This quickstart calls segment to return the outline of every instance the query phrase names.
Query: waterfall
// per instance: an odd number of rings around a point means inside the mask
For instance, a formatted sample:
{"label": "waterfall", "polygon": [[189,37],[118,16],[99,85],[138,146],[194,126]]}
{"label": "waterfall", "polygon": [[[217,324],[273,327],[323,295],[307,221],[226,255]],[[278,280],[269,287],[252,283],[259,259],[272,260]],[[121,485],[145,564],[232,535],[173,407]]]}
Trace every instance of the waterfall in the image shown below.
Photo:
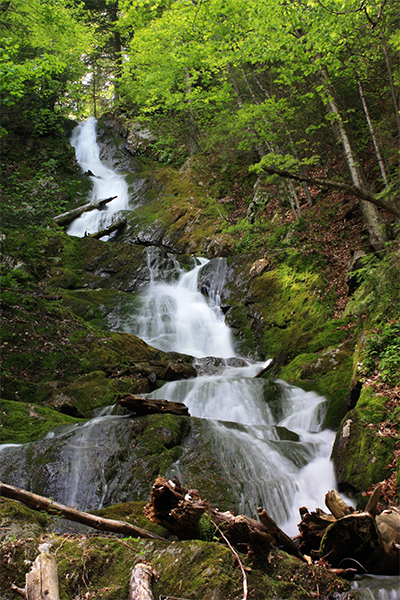
{"label": "waterfall", "polygon": [[[329,457],[335,433],[321,429],[326,399],[282,382],[269,382],[253,376],[266,365],[242,359],[235,351],[230,330],[225,323],[220,301],[226,267],[225,259],[214,259],[207,267],[207,281],[199,292],[198,277],[207,260],[193,257],[191,268],[183,268],[172,254],[163,262],[157,249],[146,249],[150,284],[142,299],[140,307],[128,315],[120,316],[115,328],[136,334],[152,345],[164,351],[175,351],[196,357],[200,375],[193,380],[168,383],[150,396],[185,402],[196,421],[194,427],[201,423],[201,434],[196,443],[206,448],[217,467],[218,476],[227,484],[234,502],[244,514],[254,517],[260,505],[291,535],[297,534],[298,508],[305,504],[311,510],[324,505],[324,494],[336,485]],[[134,420],[103,414],[83,425],[58,429],[44,440],[23,446],[8,445],[2,449],[1,478],[13,485],[34,490],[36,485],[58,501],[89,510],[108,504],[144,497],[149,491],[135,482],[134,474],[136,455]],[[82,169],[92,171],[93,197],[117,196],[104,212],[95,210],[77,219],[71,225],[67,233],[80,236],[104,226],[114,212],[126,208],[128,195],[125,180],[101,163],[95,135],[96,121],[90,119],[76,128],[71,141]],[[192,477],[192,449],[185,447],[182,456],[170,469],[169,474],[179,474],[183,484]],[[207,474],[205,463],[197,475],[201,494],[201,477]],[[36,456],[35,469],[29,469],[29,459]]]}
{"label": "waterfall", "polygon": [[[254,377],[266,364],[246,360],[236,354],[229,327],[225,323],[220,301],[226,270],[226,259],[215,259],[207,265],[207,274],[199,290],[198,277],[208,260],[194,257],[190,268],[185,260],[183,268],[177,258],[152,247],[145,250],[150,283],[137,308],[137,298],[131,313],[120,315],[113,328],[135,334],[153,346],[167,352],[174,351],[196,357],[200,376],[192,380],[168,383],[149,396],[184,402],[192,415],[202,422],[201,443],[217,466],[217,477],[227,482],[233,501],[240,512],[254,517],[260,505],[291,535],[297,534],[298,508],[304,504],[311,510],[324,504],[324,494],[336,485],[329,457],[335,433],[322,429],[325,399],[312,392],[307,393],[284,382],[270,382]],[[102,414],[84,425],[58,429],[52,436],[26,447],[8,447],[3,450],[4,463],[20,464],[24,455],[35,454],[38,464],[45,464],[33,473],[22,468],[12,472],[6,468],[6,477],[11,483],[30,489],[36,480],[58,501],[89,510],[107,504],[130,499],[135,489],[139,497],[146,492],[138,488],[132,476],[136,445],[128,442],[135,434],[131,420]],[[117,196],[104,211],[93,210],[77,219],[69,226],[68,233],[80,236],[103,227],[116,211],[126,208],[128,200],[127,186],[123,177],[116,174],[100,161],[95,119],[89,119],[74,130],[71,142],[82,170],[92,172],[93,198]],[[182,483],[192,478],[192,455],[185,447],[182,456],[168,471],[182,478]],[[201,472],[197,484],[201,493]],[[121,467],[115,468],[115,460],[120,461]]]}
{"label": "waterfall", "polygon": [[91,173],[90,178],[93,184],[93,189],[91,195],[91,200],[100,200],[117,196],[101,210],[97,209],[85,213],[73,221],[66,232],[73,236],[82,237],[86,234],[94,233],[112,224],[113,216],[120,211],[127,208],[129,200],[128,185],[124,177],[103,164],[100,159],[100,149],[96,141],[96,120],[92,117],[78,125],[72,133],[71,144],[75,150],[77,162],[84,172]]}
{"label": "waterfall", "polygon": [[[231,361],[228,357],[236,357],[229,328],[225,324],[219,301],[225,270],[225,259],[214,259],[207,292],[208,302],[198,289],[198,276],[207,261],[200,258],[189,272],[181,271],[177,280],[167,283],[157,260],[157,250],[148,249],[148,265],[151,271],[149,289],[143,294],[141,307],[119,324],[121,328],[140,337],[152,345],[165,351],[177,351],[197,356],[201,365],[202,358],[212,356],[226,359],[213,365],[212,374],[204,374],[192,380],[166,383],[161,390],[153,391],[148,397],[183,402],[188,408],[191,416],[206,420],[208,424],[207,440],[222,466],[224,476],[230,484],[241,512],[254,516],[261,504],[290,535],[297,534],[298,507],[306,505],[311,509],[324,505],[324,494],[335,486],[333,468],[329,458],[334,438],[334,432],[322,429],[325,399],[312,392],[307,392],[282,382],[276,382],[275,387],[280,402],[271,396],[268,382],[253,376],[266,365],[243,360]],[[170,471],[184,479],[191,475],[180,460]],[[233,361],[244,366],[230,366]]]}
{"label": "waterfall", "polygon": [[143,339],[149,344],[166,352],[175,351],[197,357],[215,356],[226,358],[234,356],[230,330],[224,323],[224,318],[217,299],[219,295],[218,290],[212,290],[213,296],[212,302],[207,302],[203,295],[198,292],[197,285],[198,275],[202,267],[207,261],[203,258],[194,259],[194,268],[187,272],[180,268],[179,263],[175,262],[175,274],[179,279],[172,283],[166,283],[164,273],[160,266],[156,249],[147,249],[147,264],[150,271],[150,287],[142,299],[141,308],[135,314],[127,315],[120,325],[122,329]]}

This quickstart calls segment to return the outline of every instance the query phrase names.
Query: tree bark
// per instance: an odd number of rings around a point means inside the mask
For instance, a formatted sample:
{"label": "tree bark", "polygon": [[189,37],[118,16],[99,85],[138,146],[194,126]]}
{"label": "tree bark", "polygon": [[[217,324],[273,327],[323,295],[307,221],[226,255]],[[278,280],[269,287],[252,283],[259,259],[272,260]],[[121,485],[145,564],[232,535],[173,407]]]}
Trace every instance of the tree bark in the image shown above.
{"label": "tree bark", "polygon": [[163,539],[156,535],[126,522],[103,518],[60,504],[49,499],[13,486],[7,485],[0,482],[0,496],[19,501],[27,506],[36,510],[44,510],[50,514],[62,516],[72,521],[84,524],[98,530],[120,533],[126,536],[154,539]]}
{"label": "tree bark", "polygon": [[47,548],[42,550],[33,563],[30,572],[25,575],[26,587],[22,589],[14,585],[11,588],[27,600],[59,600],[59,592],[58,579],[57,562],[55,556],[49,552]]}
{"label": "tree bark", "polygon": [[91,202],[66,212],[56,216],[52,218],[58,225],[63,226],[67,225],[76,218],[84,213],[95,209],[104,207],[107,203],[118,197],[116,196],[105,199],[99,200],[95,200]]}
{"label": "tree bark", "polygon": [[[197,490],[184,490],[177,479],[168,481],[162,477],[158,477],[152,488],[150,500],[144,510],[145,514],[150,521],[160,524],[180,539],[198,539],[202,537],[208,539],[218,538],[220,531],[234,547],[243,552],[245,548],[251,548],[254,553],[264,553],[269,549],[280,545],[280,540],[286,537],[284,533],[278,534],[276,524],[269,518],[265,518],[266,525],[242,515],[235,516],[230,512],[221,513],[216,509],[211,508],[208,502],[201,499]],[[306,562],[304,558],[298,550],[287,543],[284,550]]]}
{"label": "tree bark", "polygon": [[143,563],[138,563],[131,572],[130,583],[129,600],[154,600],[154,595],[153,597],[151,586],[153,578],[156,577],[156,573],[151,566],[151,565]]}
{"label": "tree bark", "polygon": [[383,575],[397,575],[400,571],[400,553],[395,544],[388,548],[383,544],[375,519],[371,514],[366,512],[348,515],[334,521],[327,529],[322,539],[320,549],[320,557],[325,558],[334,567],[341,567],[358,566],[357,571]]}
{"label": "tree bark", "polygon": [[117,403],[139,416],[150,414],[162,414],[166,413],[178,415],[190,416],[188,409],[183,403],[169,401],[161,399],[150,399],[131,394],[124,395],[119,395],[117,399]]}
{"label": "tree bark", "polygon": [[400,114],[396,91],[394,84],[391,65],[390,62],[389,54],[387,49],[385,37],[381,26],[379,26],[379,30],[382,46],[383,51],[387,68],[392,99],[396,121],[399,140],[400,145]]}
{"label": "tree bark", "polygon": [[374,128],[370,116],[363,88],[360,79],[356,73],[356,78],[359,94],[363,107],[366,118],[375,150],[375,153],[377,160],[381,173],[386,188],[388,188],[388,181],[384,164],[380,151]]}
{"label": "tree bark", "polygon": [[[362,189],[366,187],[364,181],[356,156],[345,127],[334,91],[329,81],[329,76],[326,67],[320,67],[319,76],[324,86],[327,99],[327,105],[331,113],[335,118],[335,124],[337,128],[344,152],[345,158],[354,187],[358,189]],[[365,205],[364,199],[360,198],[360,206],[370,234],[370,244],[378,252],[383,250],[386,239],[384,232],[383,223],[375,206],[370,203]]]}
{"label": "tree bark", "polygon": [[328,492],[325,497],[326,504],[333,514],[329,516],[320,509],[310,514],[306,508],[299,509],[302,519],[299,527],[301,540],[300,545],[301,551],[310,555],[314,558],[321,557],[334,568],[384,575],[397,575],[400,571],[400,509],[393,507],[377,515],[377,507],[382,485],[378,484],[370,498],[364,512],[356,512],[343,501],[335,490]]}
{"label": "tree bark", "polygon": [[282,531],[264,509],[259,508],[258,510],[261,523],[265,526],[271,535],[273,535],[277,542],[278,546],[291,555],[296,556],[302,560],[304,560],[304,556],[300,551],[298,547],[293,540]]}

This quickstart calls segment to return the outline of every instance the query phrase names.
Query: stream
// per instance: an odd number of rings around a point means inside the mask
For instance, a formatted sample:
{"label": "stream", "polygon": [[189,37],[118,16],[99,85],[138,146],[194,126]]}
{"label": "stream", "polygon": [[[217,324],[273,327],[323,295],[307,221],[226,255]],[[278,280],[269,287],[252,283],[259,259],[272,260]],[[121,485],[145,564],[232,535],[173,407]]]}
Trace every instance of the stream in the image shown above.
{"label": "stream", "polygon": [[[198,424],[200,433],[167,472],[167,476],[177,475],[185,486],[192,482],[191,457],[195,447],[200,453],[205,446],[239,512],[255,518],[258,506],[263,506],[289,536],[298,534],[299,507],[306,506],[311,510],[324,506],[324,494],[335,487],[333,465],[329,459],[335,433],[322,428],[326,403],[324,398],[281,381],[270,382],[254,376],[266,365],[238,355],[219,303],[225,275],[225,259],[215,259],[208,266],[213,275],[206,296],[199,292],[198,278],[208,261],[194,256],[190,270],[180,265],[179,258],[150,247],[143,250],[150,277],[150,284],[142,295],[139,307],[125,312],[113,325],[114,329],[135,334],[156,348],[188,354],[196,358],[197,378],[168,383],[148,396],[184,403]],[[106,407],[87,423],[54,429],[43,440],[22,446],[10,445],[1,447],[0,477],[4,482],[31,490],[34,477],[29,467],[29,456],[42,466],[34,473],[45,494],[57,501],[87,511],[115,503],[145,498],[149,491],[134,479],[135,448],[128,443],[135,435],[133,419],[113,414],[113,407]],[[128,208],[129,194],[124,178],[101,163],[96,138],[96,121],[90,119],[75,129],[71,141],[82,169],[92,173],[93,197],[102,198],[117,196],[104,211],[95,210],[84,214],[70,225],[67,233],[77,236],[96,231],[109,223],[117,212]],[[394,586],[385,591],[373,577],[373,586],[367,584],[364,597],[393,600],[398,596]]]}

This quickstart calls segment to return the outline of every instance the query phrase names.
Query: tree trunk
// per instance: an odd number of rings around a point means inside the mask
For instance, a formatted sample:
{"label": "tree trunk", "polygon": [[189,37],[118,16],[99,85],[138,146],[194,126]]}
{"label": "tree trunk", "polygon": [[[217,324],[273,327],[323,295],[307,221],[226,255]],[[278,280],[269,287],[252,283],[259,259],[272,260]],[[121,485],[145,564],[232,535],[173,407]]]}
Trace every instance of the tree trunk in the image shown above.
{"label": "tree trunk", "polygon": [[152,581],[156,574],[152,567],[150,565],[143,563],[138,563],[131,572],[130,583],[129,600],[154,600],[151,587]]}
{"label": "tree trunk", "polygon": [[100,209],[106,205],[109,202],[118,197],[116,196],[105,199],[96,200],[61,214],[52,218],[58,225],[62,226],[66,226],[72,221],[80,216],[84,213],[96,209]]}
{"label": "tree trunk", "polygon": [[11,588],[27,600],[59,600],[59,592],[58,579],[57,562],[55,556],[44,548],[37,557],[32,565],[30,572],[25,575],[26,586],[23,590],[14,585]]}
{"label": "tree trunk", "polygon": [[92,234],[89,234],[88,237],[99,239],[105,235],[109,235],[115,231],[122,229],[126,224],[126,219],[124,218],[110,225],[99,231]]}
{"label": "tree trunk", "polygon": [[320,549],[320,557],[325,558],[334,567],[356,567],[359,572],[386,575],[397,575],[400,571],[400,551],[393,545],[391,549],[387,549],[382,542],[378,528],[374,518],[371,514],[365,512],[349,515],[335,521],[328,527],[322,539]]}
{"label": "tree trunk", "polygon": [[365,200],[364,204],[370,203],[381,208],[382,208],[400,220],[400,204],[387,201],[380,197],[373,194],[364,188],[357,188],[356,186],[333,180],[327,179],[322,179],[315,177],[311,177],[294,173],[288,171],[267,166],[263,166],[262,170],[268,173],[277,175],[284,178],[292,179],[296,181],[305,181],[309,183],[320,187],[340,190],[351,194],[357,197],[360,201]]}
{"label": "tree trunk", "polygon": [[309,554],[314,558],[318,557],[324,560],[334,568],[338,568],[366,573],[385,575],[397,575],[400,571],[400,509],[393,507],[376,516],[377,507],[382,485],[378,484],[370,498],[364,512],[354,512],[353,508],[346,505],[335,490],[328,492],[325,497],[325,503],[333,514],[329,516],[320,509],[310,514],[306,508],[299,509],[302,519],[299,525],[300,535],[300,548],[302,552]]}
{"label": "tree trunk", "polygon": [[360,97],[368,125],[375,150],[377,160],[381,173],[386,188],[388,188],[388,181],[385,169],[383,160],[381,155],[372,122],[370,116],[363,89],[361,82],[357,74],[356,75],[357,85]]}
{"label": "tree trunk", "polygon": [[394,85],[392,71],[391,67],[390,60],[383,31],[381,27],[379,27],[379,31],[381,39],[382,47],[384,55],[389,78],[389,82],[396,121],[398,133],[399,141],[400,145],[400,114],[396,91]]}
{"label": "tree trunk", "polygon": [[134,412],[138,416],[150,414],[164,414],[166,413],[178,415],[190,416],[188,409],[183,403],[169,401],[161,399],[150,399],[131,394],[124,395],[119,395],[116,402],[130,411]]}
{"label": "tree trunk", "polygon": [[[350,173],[351,179],[355,187],[359,189],[364,189],[367,187],[358,165],[354,151],[341,116],[338,103],[335,96],[334,91],[329,81],[328,71],[325,67],[321,67],[319,75],[325,89],[329,111],[334,115],[339,137],[342,144],[347,165]],[[386,240],[383,223],[375,206],[360,199],[360,205],[370,236],[370,244],[378,252],[383,251]]]}
{"label": "tree trunk", "polygon": [[159,536],[123,521],[107,519],[94,515],[60,504],[49,499],[26,491],[16,487],[4,484],[0,482],[0,496],[19,501],[29,507],[39,511],[44,510],[50,514],[62,516],[72,521],[80,523],[101,531],[107,531],[116,533],[120,533],[127,536],[155,539],[162,539]]}

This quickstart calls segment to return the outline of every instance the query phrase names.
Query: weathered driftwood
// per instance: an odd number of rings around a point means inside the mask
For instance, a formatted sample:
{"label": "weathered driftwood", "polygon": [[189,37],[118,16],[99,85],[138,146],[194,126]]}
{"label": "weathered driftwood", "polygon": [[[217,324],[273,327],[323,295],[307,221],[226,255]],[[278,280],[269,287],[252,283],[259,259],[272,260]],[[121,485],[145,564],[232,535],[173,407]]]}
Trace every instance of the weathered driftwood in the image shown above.
{"label": "weathered driftwood", "polygon": [[322,538],[329,524],[335,521],[335,517],[333,515],[329,515],[320,509],[317,509],[310,513],[306,507],[300,508],[301,521],[298,526],[300,532],[299,541],[299,549],[304,554],[309,555],[313,558],[317,558]]}
{"label": "weathered driftwood", "polygon": [[342,499],[339,494],[336,490],[330,490],[325,496],[325,503],[327,507],[335,518],[335,519],[339,519],[345,516],[354,512],[354,508],[346,504]]}
{"label": "weathered driftwood", "polygon": [[[232,545],[242,552],[250,548],[256,553],[265,552],[270,548],[278,546],[279,542],[276,538],[276,524],[272,528],[275,533],[271,532],[264,524],[242,515],[235,516],[230,512],[221,512],[210,507],[209,503],[201,499],[197,490],[184,490],[177,479],[168,481],[162,477],[158,477],[152,488],[150,500],[144,510],[147,517],[150,521],[163,525],[170,533],[181,539],[199,539],[205,532],[219,537],[219,531],[223,533]],[[286,548],[287,551],[304,560],[303,556],[292,548]]]}
{"label": "weathered driftwood", "polygon": [[16,487],[4,484],[0,482],[0,496],[16,500],[36,510],[44,510],[50,514],[62,516],[72,521],[80,523],[101,531],[107,531],[116,533],[120,533],[126,536],[157,539],[163,539],[158,536],[150,532],[123,521],[102,518],[61,504],[44,497],[26,491]]}
{"label": "weathered driftwood", "polygon": [[134,412],[138,416],[157,413],[166,413],[180,415],[190,416],[188,409],[183,403],[173,402],[161,399],[152,399],[146,398],[132,394],[126,394],[122,395],[119,395],[116,402],[130,411]]}
{"label": "weathered driftwood", "polygon": [[95,200],[91,202],[66,212],[56,216],[52,218],[58,225],[62,226],[66,226],[72,221],[77,218],[84,213],[96,209],[100,209],[104,207],[107,203],[118,197],[116,196],[105,199]]}
{"label": "weathered driftwood", "polygon": [[333,568],[353,568],[360,572],[367,572],[373,574],[398,574],[400,570],[400,509],[393,507],[377,515],[377,507],[381,489],[380,483],[370,498],[364,512],[356,512],[344,503],[337,492],[333,490],[326,494],[325,502],[334,515],[327,515],[319,509],[315,512],[310,514],[306,509],[301,509],[302,520],[299,526],[301,537],[300,549],[314,557],[319,548],[319,556],[328,562]]}
{"label": "weathered driftwood", "polygon": [[280,529],[275,522],[267,513],[264,509],[260,508],[258,510],[259,514],[259,518],[261,522],[267,529],[271,535],[275,538],[278,547],[282,548],[286,552],[303,560],[304,556],[295,542]]}
{"label": "weathered driftwood", "polygon": [[151,565],[144,563],[139,563],[132,569],[130,580],[130,585],[129,600],[154,600],[151,584],[156,575],[156,574]]}
{"label": "weathered driftwood", "polygon": [[88,235],[88,237],[99,239],[104,236],[109,235],[115,231],[121,229],[125,226],[127,222],[125,218],[123,218],[102,229],[97,232]]}
{"label": "weathered driftwood", "polygon": [[11,588],[27,600],[59,600],[58,574],[56,558],[49,550],[47,543],[38,548],[41,552],[37,557],[33,563],[30,571],[26,574],[25,581],[26,581],[25,588],[19,588],[13,584]]}

